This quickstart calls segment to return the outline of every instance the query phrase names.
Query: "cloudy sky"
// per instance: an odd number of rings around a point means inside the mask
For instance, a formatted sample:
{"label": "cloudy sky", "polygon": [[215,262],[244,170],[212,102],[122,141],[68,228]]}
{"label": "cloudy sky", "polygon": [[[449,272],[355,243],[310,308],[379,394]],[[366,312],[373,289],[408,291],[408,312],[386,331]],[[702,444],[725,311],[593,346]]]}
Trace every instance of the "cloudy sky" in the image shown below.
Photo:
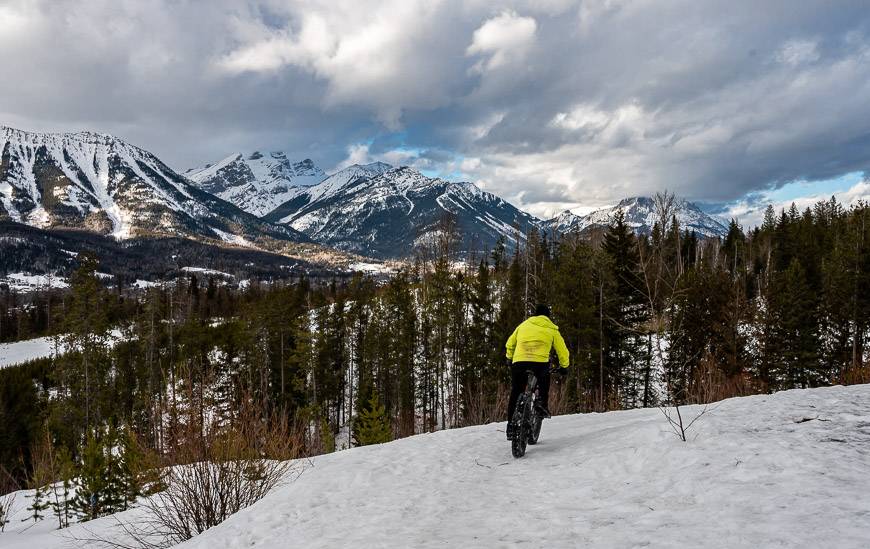
{"label": "cloudy sky", "polygon": [[300,158],[310,157],[328,171],[355,162],[378,160],[414,166],[430,174],[471,181],[543,217],[568,207],[580,212],[665,188],[750,224],[766,203],[806,202],[836,194],[846,201],[870,196],[864,173],[870,163],[870,8],[865,1],[536,0],[532,1],[366,0],[253,1],[223,0],[0,0],[0,124],[38,131],[92,130],[116,134],[157,154],[179,171],[217,160],[235,151],[282,150]]}

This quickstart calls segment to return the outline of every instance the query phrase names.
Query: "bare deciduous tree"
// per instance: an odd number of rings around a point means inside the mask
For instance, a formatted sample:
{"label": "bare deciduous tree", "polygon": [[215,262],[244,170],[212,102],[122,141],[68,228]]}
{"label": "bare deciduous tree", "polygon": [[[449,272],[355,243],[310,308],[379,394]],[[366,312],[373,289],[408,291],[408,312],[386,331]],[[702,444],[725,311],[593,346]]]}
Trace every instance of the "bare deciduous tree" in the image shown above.
{"label": "bare deciduous tree", "polygon": [[6,526],[10,521],[11,509],[14,504],[19,487],[12,475],[2,467],[0,467],[0,532],[4,531]]}
{"label": "bare deciduous tree", "polygon": [[[655,334],[655,353],[660,365],[664,366],[667,362],[666,351],[661,345],[666,333],[673,334],[677,332],[670,314],[676,301],[680,295],[680,280],[683,274],[682,259],[677,253],[676,264],[672,266],[666,256],[666,235],[676,214],[676,196],[672,193],[665,191],[656,194],[653,198],[656,222],[658,226],[658,234],[653,235],[650,250],[645,250],[638,240],[638,249],[643,283],[651,314],[650,325],[651,333]],[[683,441],[687,440],[686,433],[708,410],[706,404],[700,413],[685,421],[679,404],[685,396],[682,389],[675,389],[672,378],[666,367],[665,380],[667,395],[660,409],[674,433]],[[679,250],[680,244],[678,239],[675,245]],[[671,340],[669,348],[673,345]]]}
{"label": "bare deciduous tree", "polygon": [[246,403],[231,424],[221,429],[202,429],[196,424],[182,424],[174,437],[180,443],[164,457],[165,464],[161,469],[162,490],[145,499],[142,505],[143,515],[132,523],[116,518],[123,542],[89,532],[91,538],[76,537],[74,541],[117,548],[158,549],[170,547],[189,539],[222,522],[233,514],[263,498],[272,488],[301,474],[302,466],[290,460],[298,456],[301,448],[300,437],[283,415],[265,413],[265,407]]}

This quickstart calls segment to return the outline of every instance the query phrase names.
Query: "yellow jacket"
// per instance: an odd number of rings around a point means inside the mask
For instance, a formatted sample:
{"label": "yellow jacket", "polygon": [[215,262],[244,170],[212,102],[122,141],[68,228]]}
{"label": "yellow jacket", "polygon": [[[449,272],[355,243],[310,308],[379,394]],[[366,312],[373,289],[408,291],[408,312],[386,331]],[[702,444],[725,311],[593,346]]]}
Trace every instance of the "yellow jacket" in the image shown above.
{"label": "yellow jacket", "polygon": [[555,348],[561,367],[567,368],[569,364],[569,352],[557,326],[547,316],[532,316],[517,327],[506,343],[506,357],[514,362],[549,362],[551,348]]}

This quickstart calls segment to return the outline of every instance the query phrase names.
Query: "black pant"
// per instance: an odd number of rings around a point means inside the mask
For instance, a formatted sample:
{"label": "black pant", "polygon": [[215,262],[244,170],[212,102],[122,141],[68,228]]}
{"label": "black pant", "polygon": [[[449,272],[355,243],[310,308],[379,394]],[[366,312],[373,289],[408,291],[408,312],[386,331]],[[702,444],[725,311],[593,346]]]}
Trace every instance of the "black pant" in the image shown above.
{"label": "black pant", "polygon": [[512,364],[511,375],[511,391],[508,409],[508,421],[512,420],[517,400],[520,394],[525,390],[527,382],[527,371],[531,370],[536,376],[539,390],[538,403],[547,409],[550,380],[549,362],[517,362]]}

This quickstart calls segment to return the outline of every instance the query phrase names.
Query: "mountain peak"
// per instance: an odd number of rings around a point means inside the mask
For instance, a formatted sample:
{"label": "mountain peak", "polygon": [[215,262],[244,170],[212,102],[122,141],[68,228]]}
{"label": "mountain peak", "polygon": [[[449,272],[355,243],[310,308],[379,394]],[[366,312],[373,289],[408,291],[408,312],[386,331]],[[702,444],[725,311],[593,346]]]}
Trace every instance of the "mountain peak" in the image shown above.
{"label": "mountain peak", "polygon": [[637,207],[654,208],[654,199],[649,196],[642,196],[641,195],[623,198],[617,205],[617,208],[623,209],[633,207]]}
{"label": "mountain peak", "polygon": [[361,166],[367,169],[383,171],[387,171],[393,168],[393,166],[387,163],[379,161],[375,161]]}
{"label": "mountain peak", "polygon": [[[618,210],[623,212],[627,224],[640,234],[649,234],[657,220],[656,208],[654,198],[647,196],[624,197],[615,207],[602,208],[584,216],[579,216],[567,211],[543,223],[543,229],[558,233],[581,232],[596,228],[603,228],[609,226]],[[714,237],[727,235],[727,227],[716,218],[702,211],[697,205],[682,198],[677,198],[674,203],[674,211],[681,228],[691,230],[702,236]]]}
{"label": "mountain peak", "polygon": [[309,158],[293,163],[284,151],[273,151],[267,154],[260,151],[255,151],[249,154],[237,153],[229,156],[217,163],[188,171],[185,175],[202,189],[234,204],[246,211],[257,216],[263,216],[296,194],[299,189],[315,185],[326,178],[326,174]]}

